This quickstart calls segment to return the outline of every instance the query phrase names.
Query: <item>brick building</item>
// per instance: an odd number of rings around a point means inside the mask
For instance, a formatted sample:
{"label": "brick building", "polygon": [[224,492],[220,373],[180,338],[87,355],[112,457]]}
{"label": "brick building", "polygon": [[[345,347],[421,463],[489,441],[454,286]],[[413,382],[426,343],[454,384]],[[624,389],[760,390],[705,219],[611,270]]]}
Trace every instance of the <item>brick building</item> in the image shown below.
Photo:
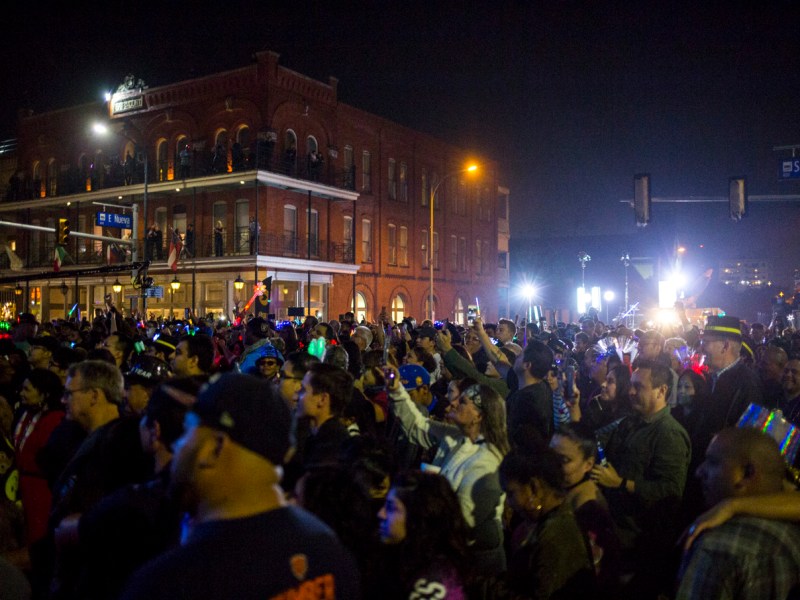
{"label": "brick building", "polygon": [[[429,315],[430,190],[435,190],[433,262],[435,318],[463,321],[478,297],[486,319],[508,314],[508,195],[495,162],[337,101],[337,79],[319,82],[280,66],[277,53],[261,52],[250,66],[152,89],[130,75],[106,101],[40,114],[21,113],[18,129],[18,175],[0,206],[0,221],[44,227],[39,231],[0,226],[0,239],[22,259],[24,269],[12,271],[0,256],[0,288],[22,288],[16,309],[36,312],[44,319],[59,317],[75,305],[85,312],[101,305],[105,293],[117,293],[117,304],[165,316],[191,306],[199,313],[233,314],[234,308],[268,312],[284,319],[294,307],[329,320],[355,306],[360,318],[375,319],[383,307],[396,321],[410,315],[420,320]],[[70,236],[61,270],[53,276],[54,232],[59,219],[68,218],[71,230],[97,237]],[[128,271],[106,272],[102,265],[151,259],[146,275],[154,284],[144,301],[140,281]],[[188,249],[173,272],[167,263],[172,232],[178,232]],[[130,229],[112,226],[97,213],[126,215],[132,220]],[[260,282],[271,276],[271,304],[261,302]],[[480,165],[477,174],[464,171],[470,161]],[[186,236],[190,223],[195,231],[193,244]],[[154,224],[162,237],[146,235]],[[177,279],[181,285],[174,292],[169,284]],[[110,239],[128,237],[132,245]],[[111,292],[117,279],[123,289]]]}

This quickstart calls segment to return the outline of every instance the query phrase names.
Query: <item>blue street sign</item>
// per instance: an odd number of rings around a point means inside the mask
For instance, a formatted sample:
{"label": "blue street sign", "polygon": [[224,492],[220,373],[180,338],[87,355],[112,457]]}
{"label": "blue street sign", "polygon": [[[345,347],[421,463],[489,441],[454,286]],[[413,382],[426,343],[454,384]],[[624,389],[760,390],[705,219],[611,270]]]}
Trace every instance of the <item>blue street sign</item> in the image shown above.
{"label": "blue street sign", "polygon": [[780,161],[779,176],[782,179],[800,179],[800,159],[794,158],[789,159],[784,159]]}
{"label": "blue street sign", "polygon": [[96,225],[104,227],[112,227],[124,229],[132,229],[132,216],[128,215],[100,212],[96,212]]}
{"label": "blue street sign", "polygon": [[150,298],[162,298],[163,300],[164,294],[164,286],[156,286],[148,288],[144,291],[144,296]]}

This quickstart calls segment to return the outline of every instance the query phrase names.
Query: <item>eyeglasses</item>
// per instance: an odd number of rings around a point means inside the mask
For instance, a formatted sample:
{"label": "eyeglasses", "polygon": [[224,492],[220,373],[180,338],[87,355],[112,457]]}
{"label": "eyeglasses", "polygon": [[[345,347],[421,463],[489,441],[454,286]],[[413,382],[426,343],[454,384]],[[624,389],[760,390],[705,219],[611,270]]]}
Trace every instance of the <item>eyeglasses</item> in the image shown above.
{"label": "eyeglasses", "polygon": [[278,361],[271,359],[266,359],[258,362],[259,367],[260,366],[274,366],[278,364]]}
{"label": "eyeglasses", "polygon": [[82,392],[89,390],[94,388],[87,388],[73,389],[73,390],[66,388],[65,387],[63,392],[62,397],[66,399],[70,399],[75,393]]}
{"label": "eyeglasses", "polygon": [[297,377],[289,375],[283,372],[279,372],[278,376],[279,375],[280,379],[285,380],[295,380],[300,381],[304,378],[300,377]]}

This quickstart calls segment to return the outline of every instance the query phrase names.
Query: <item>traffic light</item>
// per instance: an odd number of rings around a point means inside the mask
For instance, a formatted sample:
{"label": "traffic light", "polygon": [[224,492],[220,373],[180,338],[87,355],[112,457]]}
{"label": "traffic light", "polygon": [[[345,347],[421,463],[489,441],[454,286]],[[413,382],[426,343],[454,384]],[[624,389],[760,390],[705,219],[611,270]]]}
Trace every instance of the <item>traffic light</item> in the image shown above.
{"label": "traffic light", "polygon": [[69,220],[65,218],[59,218],[56,233],[56,244],[59,245],[66,246],[67,245],[70,233],[70,227]]}
{"label": "traffic light", "polygon": [[746,183],[744,177],[731,177],[729,180],[729,213],[732,220],[737,221],[741,220],[747,213],[747,202]]}
{"label": "traffic light", "polygon": [[650,208],[651,204],[650,189],[650,178],[649,174],[637,174],[634,178],[634,207],[636,222],[637,226],[644,227],[650,222]]}
{"label": "traffic light", "polygon": [[264,288],[266,292],[267,302],[271,302],[272,277],[270,276],[262,281]]}

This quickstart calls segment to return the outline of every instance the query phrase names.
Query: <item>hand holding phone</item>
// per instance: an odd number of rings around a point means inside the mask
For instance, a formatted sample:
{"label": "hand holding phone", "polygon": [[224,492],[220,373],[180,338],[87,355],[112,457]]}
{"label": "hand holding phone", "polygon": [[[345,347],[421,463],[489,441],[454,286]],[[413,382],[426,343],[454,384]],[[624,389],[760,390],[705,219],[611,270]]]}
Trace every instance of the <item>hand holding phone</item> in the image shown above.
{"label": "hand holding phone", "polygon": [[570,364],[564,367],[565,377],[565,398],[573,398],[575,394],[574,395],[575,377],[575,366]]}
{"label": "hand holding phone", "polygon": [[387,389],[391,391],[392,390],[396,389],[397,383],[398,372],[394,367],[390,366],[383,366],[383,373],[386,384]]}

